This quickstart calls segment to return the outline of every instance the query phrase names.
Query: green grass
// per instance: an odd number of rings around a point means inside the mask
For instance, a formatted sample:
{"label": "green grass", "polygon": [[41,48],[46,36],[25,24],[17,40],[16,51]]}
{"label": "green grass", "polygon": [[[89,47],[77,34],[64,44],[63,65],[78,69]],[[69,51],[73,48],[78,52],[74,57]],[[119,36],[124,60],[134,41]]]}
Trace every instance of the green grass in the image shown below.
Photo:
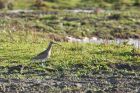
{"label": "green grass", "polygon": [[[50,0],[46,1],[46,0],[42,2],[41,5],[39,4],[41,3],[36,4],[40,6],[40,8],[41,9],[42,9],[41,7],[47,7],[45,8],[46,10],[49,6],[49,8],[53,8],[55,7],[63,9],[68,8],[83,8],[98,7],[106,8],[113,9],[111,8],[116,9],[126,9],[132,6],[133,7],[138,6],[140,5],[140,1],[138,0],[120,0],[116,2],[115,0],[108,0],[110,1],[103,0],[97,1],[99,0],[86,0],[88,1],[82,0],[68,0],[70,1],[62,0]],[[23,1],[19,0],[14,0],[13,3],[15,9],[28,9],[26,8],[32,9],[31,6],[34,5],[36,0],[21,0]],[[6,0],[2,0],[2,1],[7,2]],[[137,4],[137,5],[135,4],[136,2]]]}
{"label": "green grass", "polygon": [[[57,45],[53,47],[51,56],[47,62],[45,67],[42,67],[40,63],[32,63],[30,59],[39,53],[46,49],[49,42],[48,36],[50,33],[57,35],[54,37],[64,36],[64,37],[68,35],[76,37],[86,37],[84,36],[90,37],[95,36],[103,38],[117,38],[119,35],[123,38],[128,38],[134,35],[139,35],[139,16],[140,16],[139,12],[130,10],[131,11],[119,11],[118,13],[114,12],[110,14],[109,13],[93,14],[86,14],[82,13],[74,14],[60,12],[56,15],[42,15],[22,14],[20,16],[7,19],[2,17],[0,20],[1,31],[0,34],[0,63],[2,67],[0,69],[0,73],[1,77],[5,77],[5,78],[9,77],[26,78],[34,78],[53,77],[66,75],[71,76],[93,76],[93,73],[98,73],[103,70],[111,73],[117,69],[116,67],[111,67],[108,65],[119,64],[127,64],[136,66],[140,66],[140,59],[139,55],[140,55],[139,49],[136,49],[132,46],[126,44],[118,45],[113,44],[109,45],[103,44],[99,45],[91,43],[77,43],[59,42],[63,47],[57,46]],[[16,71],[9,75],[7,72],[9,67],[17,65],[23,65],[26,67],[23,71],[24,74],[16,73]],[[125,68],[120,70],[126,72]],[[126,73],[131,73],[134,71],[129,71]],[[135,73],[139,73],[136,70]],[[44,74],[46,75],[39,75]]]}
{"label": "green grass", "polygon": [[30,8],[35,2],[35,0],[21,0],[23,1],[19,0],[15,0],[13,3],[14,7],[14,9],[30,9]]}
{"label": "green grass", "polygon": [[[41,33],[36,32],[36,39],[30,32],[27,37],[19,38],[21,34],[20,32],[20,34],[16,32],[12,33],[13,36],[15,41],[10,40],[10,37],[5,34],[8,32],[1,32],[0,35],[0,62],[1,66],[7,67],[8,66],[13,66],[21,64],[25,66],[30,67],[35,71],[42,72],[48,71],[50,76],[51,76],[58,71],[66,73],[70,73],[71,70],[76,69],[70,74],[74,74],[78,76],[85,75],[87,75],[92,72],[97,72],[103,70],[110,71],[110,69],[115,69],[113,68],[108,67],[108,64],[112,64],[117,63],[124,64],[126,63],[134,65],[140,65],[140,58],[132,55],[132,51],[133,47],[132,46],[124,45],[119,45],[121,46],[115,45],[103,45],[105,44],[98,45],[90,43],[74,43],[60,42],[59,44],[63,45],[61,46],[63,47],[55,45],[52,50],[52,54],[51,56],[45,64],[47,65],[43,68],[40,63],[32,63],[30,59],[42,51],[47,47],[49,40],[46,39],[39,36]],[[35,74],[20,74],[14,73],[9,76],[11,77],[26,78],[28,77],[33,78],[37,77],[41,78],[42,76],[39,75],[34,73]],[[30,69],[26,69],[22,72],[30,72]],[[1,72],[1,76],[9,77],[7,76],[9,75],[3,75]],[[7,73],[6,69],[4,73]],[[46,34],[41,34],[44,35]]]}
{"label": "green grass", "polygon": [[57,15],[55,14],[38,15],[26,14],[22,14],[18,17],[10,19],[10,22],[8,19],[4,18],[0,20],[0,21],[2,28],[0,28],[2,30],[6,28],[7,30],[7,25],[12,26],[13,24],[16,26],[14,30],[34,30],[43,32],[59,34],[60,36],[64,36],[68,35],[80,38],[85,37],[91,37],[96,36],[100,38],[110,39],[121,38],[126,38],[124,39],[133,38],[140,38],[139,34],[140,34],[139,28],[139,24],[140,22],[139,17],[140,15],[139,10],[135,9],[128,11],[130,10],[115,12],[117,11],[112,12],[108,12],[97,14],[90,14],[80,13],[74,14],[76,13],[70,13],[62,11],[60,11]]}

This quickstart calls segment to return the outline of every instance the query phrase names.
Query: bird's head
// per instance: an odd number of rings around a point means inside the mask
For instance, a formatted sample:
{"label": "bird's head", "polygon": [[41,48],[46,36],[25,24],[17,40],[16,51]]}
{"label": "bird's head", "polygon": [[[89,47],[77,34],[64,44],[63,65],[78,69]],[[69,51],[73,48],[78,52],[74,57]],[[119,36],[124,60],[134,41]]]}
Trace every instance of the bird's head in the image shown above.
{"label": "bird's head", "polygon": [[55,42],[51,41],[50,42],[49,44],[53,45],[54,44],[60,45],[61,47],[61,45]]}

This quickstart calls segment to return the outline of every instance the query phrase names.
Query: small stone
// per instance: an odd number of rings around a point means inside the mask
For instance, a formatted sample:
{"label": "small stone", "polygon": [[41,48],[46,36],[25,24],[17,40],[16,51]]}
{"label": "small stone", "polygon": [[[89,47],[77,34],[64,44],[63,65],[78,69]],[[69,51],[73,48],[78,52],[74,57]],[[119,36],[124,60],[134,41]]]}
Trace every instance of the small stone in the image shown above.
{"label": "small stone", "polygon": [[92,93],[92,90],[89,89],[84,92],[86,93]]}
{"label": "small stone", "polygon": [[83,87],[82,86],[82,84],[78,83],[76,83],[75,86],[79,88]]}

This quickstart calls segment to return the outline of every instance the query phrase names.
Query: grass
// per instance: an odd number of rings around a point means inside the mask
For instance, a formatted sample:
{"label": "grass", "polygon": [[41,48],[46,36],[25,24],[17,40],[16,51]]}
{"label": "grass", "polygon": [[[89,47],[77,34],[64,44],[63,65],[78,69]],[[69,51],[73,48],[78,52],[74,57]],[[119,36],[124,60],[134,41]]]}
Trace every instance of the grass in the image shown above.
{"label": "grass", "polygon": [[43,31],[44,32],[57,34],[61,36],[65,36],[68,35],[80,38],[85,37],[90,37],[97,36],[97,37],[106,39],[125,38],[125,39],[132,38],[138,39],[140,38],[139,33],[139,25],[140,21],[139,18],[140,14],[136,8],[135,10],[131,11],[108,12],[97,14],[88,14],[80,13],[74,14],[76,13],[70,13],[62,11],[61,11],[57,14],[49,14],[41,15],[25,14],[21,14],[20,16],[12,18],[12,20],[10,17],[10,22],[8,19],[4,18],[0,20],[0,21],[2,28],[0,29],[7,29],[6,27],[7,25],[12,26],[13,26],[14,23],[15,28],[12,30],[18,30],[16,31],[23,30],[30,30],[30,29],[42,32]]}
{"label": "grass", "polygon": [[[92,73],[98,73],[103,70],[105,70],[108,72],[113,71],[121,67],[117,67],[116,64],[128,64],[134,66],[140,65],[139,50],[140,49],[136,49],[132,46],[126,44],[118,45],[113,44],[111,45],[103,44],[99,45],[90,43],[77,43],[59,42],[63,47],[58,46],[54,46],[51,57],[46,63],[46,67],[41,67],[40,63],[36,63],[32,64],[30,59],[42,51],[46,48],[50,39],[48,39],[48,35],[51,34],[57,39],[59,38],[61,39],[68,35],[81,38],[84,37],[89,37],[96,36],[102,38],[106,38],[111,39],[120,37],[121,38],[129,38],[134,36],[132,35],[139,35],[139,14],[138,10],[132,11],[123,11],[108,13],[107,12],[99,14],[88,14],[80,13],[76,14],[72,13],[63,13],[62,11],[55,15],[53,14],[38,15],[30,14],[23,13],[15,17],[3,18],[3,16],[0,20],[1,31],[0,34],[0,58],[1,72],[0,73],[2,77],[8,77],[9,74],[7,72],[9,67],[20,65],[24,65],[25,69],[23,70],[23,74],[20,74],[15,71],[9,77],[30,78],[36,77],[39,78],[50,76],[61,76],[66,75],[83,76],[92,76],[91,72]],[[126,66],[123,70],[129,70]],[[61,38],[58,36],[62,36]],[[137,69],[136,72],[137,74]]]}
{"label": "grass", "polygon": [[[66,73],[67,71],[69,72],[73,70],[75,70],[71,73],[79,76],[86,75],[91,72],[97,72],[101,70],[105,70],[109,71],[110,69],[114,69],[108,66],[108,64],[112,64],[117,63],[119,64],[126,63],[134,65],[140,65],[140,58],[132,55],[132,51],[133,47],[132,46],[124,45],[119,45],[121,46],[115,45],[103,45],[105,44],[98,45],[90,43],[74,43],[60,42],[62,46],[57,46],[57,45],[53,47],[52,52],[51,58],[45,63],[47,65],[44,67],[42,67],[39,62],[34,64],[29,60],[33,57],[42,51],[47,47],[49,40],[46,39],[41,37],[39,32],[36,32],[36,38],[34,41],[34,36],[30,33],[29,32],[28,37],[19,38],[22,32],[20,34],[16,32],[11,33],[13,36],[15,41],[10,40],[10,37],[5,34],[8,32],[1,32],[0,36],[1,38],[0,54],[1,66],[7,67],[14,66],[21,64],[28,67],[31,66],[32,69],[38,72],[28,76],[28,74],[19,74],[15,73],[10,75],[12,77],[18,76],[20,78],[31,77],[29,78],[39,77],[40,79],[39,72],[43,72],[43,73],[47,71],[52,75],[56,72],[58,71]],[[31,69],[26,69],[22,72],[26,73],[29,73]],[[7,72],[5,69],[5,73],[8,73]],[[9,75],[8,74],[5,76],[7,77]],[[2,72],[1,75],[3,76]]]}
{"label": "grass", "polygon": [[[71,0],[67,1],[63,0],[55,0],[53,1],[50,0],[46,1],[41,1],[41,3],[39,2],[40,3],[36,3],[37,6],[36,7],[40,6],[39,7],[41,10],[43,6],[45,9],[50,8],[57,8],[61,9],[70,8],[85,8],[100,7],[110,9],[126,9],[130,7],[130,6],[132,7],[136,7],[136,6],[138,7],[140,5],[139,0],[129,0],[125,1],[127,0],[117,1],[117,2],[114,0],[110,1],[102,0],[101,1],[93,0],[84,1],[78,0]],[[31,5],[32,6],[35,5],[35,4],[36,0],[30,0],[32,1],[25,0],[19,1],[21,0],[16,0],[12,1],[13,4],[15,9],[28,9],[26,8],[32,9]],[[6,0],[2,0],[0,1],[7,2],[7,0]]]}
{"label": "grass", "polygon": [[32,1],[26,0],[21,0],[23,1],[17,0],[16,0],[13,2],[14,8],[15,9],[30,9],[30,8],[35,2],[35,0],[30,0]]}
{"label": "grass", "polygon": [[[97,36],[103,38],[108,35],[108,36],[112,35],[113,38],[117,38],[111,34],[117,33],[111,31],[118,31],[117,34],[124,36],[125,33],[131,33],[130,35],[139,33],[139,19],[139,13],[133,12],[136,16],[127,11],[123,12],[119,13],[113,13],[109,15],[105,13],[99,15],[91,14],[86,15],[82,13],[74,14],[64,13],[60,13],[56,15],[42,15],[22,14],[15,17],[10,17],[6,18],[1,16],[0,23],[0,72],[0,77],[2,82],[6,82],[0,85],[0,90],[5,91],[5,87],[8,91],[12,90],[16,91],[31,91],[32,88],[35,92],[39,89],[46,92],[46,90],[52,92],[52,91],[57,93],[61,91],[65,92],[78,91],[88,91],[88,88],[96,92],[105,92],[119,90],[128,90],[133,91],[137,90],[140,86],[135,82],[139,82],[139,78],[140,74],[139,70],[140,64],[140,49],[137,49],[130,45],[125,42],[121,45],[111,44],[111,45],[104,43],[99,45],[92,43],[83,43],[57,42],[63,46],[53,46],[52,53],[51,57],[46,61],[45,66],[42,66],[40,62],[33,63],[30,59],[47,48],[48,44],[51,39],[56,38],[55,40],[58,41],[68,35],[79,37],[83,37],[87,36],[89,37],[93,36],[98,32]],[[23,70],[20,72],[21,68],[17,69],[14,67],[20,65],[24,66]],[[18,84],[13,81],[12,84],[10,81],[14,79],[17,80]],[[37,81],[42,81],[38,85]],[[23,83],[19,82],[19,80],[24,81]],[[117,82],[125,81],[122,83],[117,83]],[[132,85],[132,88],[129,88],[129,85]],[[49,36],[54,37],[50,39]],[[2,81],[4,79],[7,81]],[[41,88],[44,87],[44,90]]]}
{"label": "grass", "polygon": [[[139,25],[140,21],[139,19],[140,15],[139,10],[135,9],[130,10],[108,12],[96,14],[72,13],[61,11],[57,14],[44,14],[37,15],[23,13],[18,15],[8,15],[4,14],[4,18],[1,13],[0,26],[0,77],[2,84],[0,84],[0,90],[1,92],[13,90],[17,92],[20,91],[38,91],[39,88],[43,91],[57,92],[86,91],[90,91],[101,92],[109,92],[117,91],[121,90],[123,93],[127,91],[133,92],[139,90],[140,62],[140,50],[130,45],[125,42],[121,45],[111,44],[110,45],[105,43],[99,45],[92,43],[83,43],[57,42],[63,46],[53,46],[52,53],[51,57],[45,62],[45,66],[42,66],[40,62],[32,62],[31,58],[35,56],[39,53],[46,49],[50,40],[54,38],[56,41],[59,41],[66,36],[72,36],[80,38],[85,37],[89,37],[96,36],[102,38],[108,39],[121,38],[139,38]],[[19,0],[17,0],[17,4],[16,8],[21,7],[19,8],[29,7],[30,3],[26,5],[27,1],[19,5]],[[20,65],[24,66],[24,67],[20,74],[20,69],[14,67]],[[18,80],[16,84],[12,79]],[[50,39],[49,36],[54,37]],[[73,4],[69,4],[73,6]]]}

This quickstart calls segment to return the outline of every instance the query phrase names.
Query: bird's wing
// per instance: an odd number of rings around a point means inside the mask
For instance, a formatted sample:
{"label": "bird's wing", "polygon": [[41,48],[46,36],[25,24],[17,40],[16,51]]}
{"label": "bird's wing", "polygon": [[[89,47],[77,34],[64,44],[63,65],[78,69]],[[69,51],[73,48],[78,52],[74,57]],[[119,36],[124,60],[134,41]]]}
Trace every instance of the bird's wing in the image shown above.
{"label": "bird's wing", "polygon": [[46,50],[40,53],[36,56],[31,59],[43,59],[47,57],[48,55],[47,51]]}

